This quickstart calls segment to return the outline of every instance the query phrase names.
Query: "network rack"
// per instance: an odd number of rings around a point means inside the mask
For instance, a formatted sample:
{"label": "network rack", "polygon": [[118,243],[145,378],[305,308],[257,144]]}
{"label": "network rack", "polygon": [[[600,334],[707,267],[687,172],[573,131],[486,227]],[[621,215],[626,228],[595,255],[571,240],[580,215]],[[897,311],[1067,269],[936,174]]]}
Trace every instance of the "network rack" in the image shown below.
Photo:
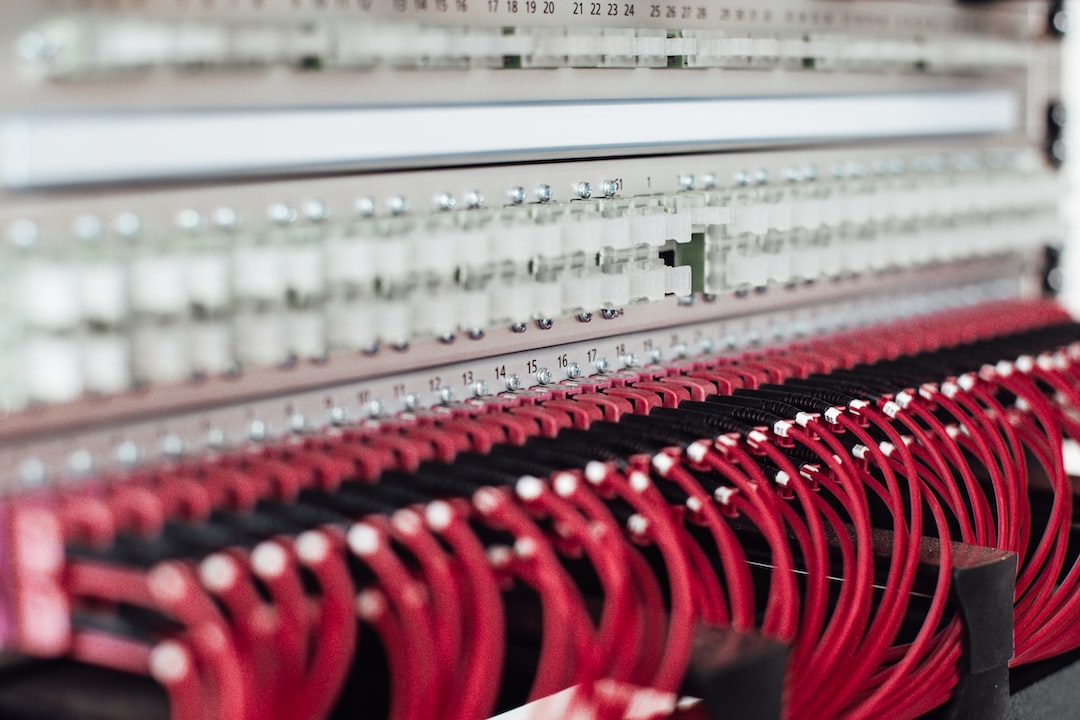
{"label": "network rack", "polygon": [[1051,717],[1068,703],[1080,589],[1071,527],[1080,334],[1054,296],[1062,284],[1064,127],[1060,64],[1068,9],[1060,2],[827,1],[594,2],[512,0],[50,0],[0,9],[0,285],[0,717],[222,719],[378,717]]}

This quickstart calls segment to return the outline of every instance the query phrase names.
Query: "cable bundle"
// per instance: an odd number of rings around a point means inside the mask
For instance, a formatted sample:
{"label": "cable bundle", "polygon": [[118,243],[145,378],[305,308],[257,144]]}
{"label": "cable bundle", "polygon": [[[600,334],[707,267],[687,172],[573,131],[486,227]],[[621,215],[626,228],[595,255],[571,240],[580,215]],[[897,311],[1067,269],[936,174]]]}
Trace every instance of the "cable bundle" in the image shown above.
{"label": "cable bundle", "polygon": [[[245,450],[19,498],[8,505],[8,645],[37,655],[63,655],[156,678],[167,690],[174,719],[327,717],[362,712],[396,719],[476,718],[575,686],[574,702],[597,717],[623,717],[638,688],[652,688],[672,703],[686,675],[695,623],[752,630],[792,643],[785,704],[790,717],[919,715],[947,702],[959,678],[962,625],[950,598],[953,540],[1017,552],[1016,663],[1032,662],[1080,645],[1080,559],[1066,557],[1072,493],[1061,459],[1062,442],[1080,431],[1080,332],[1054,304],[1011,301],[727,358],[699,358],[571,383],[490,403],[463,404]],[[1054,490],[1046,517],[1033,513],[1029,490],[1036,472]],[[930,579],[920,562],[924,536],[938,539],[941,556]],[[889,546],[881,560],[881,530],[888,530]]]}

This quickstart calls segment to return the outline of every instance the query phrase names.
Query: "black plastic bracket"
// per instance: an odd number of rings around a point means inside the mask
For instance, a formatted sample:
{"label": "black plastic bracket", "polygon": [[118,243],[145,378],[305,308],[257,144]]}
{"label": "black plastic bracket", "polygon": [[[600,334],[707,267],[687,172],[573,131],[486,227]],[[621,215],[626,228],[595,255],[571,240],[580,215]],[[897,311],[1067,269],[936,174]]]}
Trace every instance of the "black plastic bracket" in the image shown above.
{"label": "black plastic bracket", "polygon": [[699,624],[695,630],[690,665],[683,688],[686,694],[701,698],[711,720],[779,720],[782,716],[782,703],[788,648],[785,643],[769,639],[756,632],[742,632]]}
{"label": "black plastic bracket", "polygon": [[[1013,655],[1014,596],[1017,556],[1012,552],[953,542],[952,594],[963,620],[963,630],[960,680],[945,714],[947,719],[981,718],[987,720],[1005,720],[1009,715],[1010,706],[1009,663]],[[940,557],[935,548],[936,540],[924,539],[924,562],[933,562]]]}

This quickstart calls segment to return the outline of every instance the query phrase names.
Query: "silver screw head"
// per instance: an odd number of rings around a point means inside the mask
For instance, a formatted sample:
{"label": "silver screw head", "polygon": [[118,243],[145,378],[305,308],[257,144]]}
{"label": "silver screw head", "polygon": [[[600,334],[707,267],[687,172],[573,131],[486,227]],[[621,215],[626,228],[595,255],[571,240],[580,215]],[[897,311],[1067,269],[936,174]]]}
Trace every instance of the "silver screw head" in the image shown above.
{"label": "silver screw head", "polygon": [[131,212],[125,212],[116,216],[113,223],[113,226],[117,234],[125,238],[134,238],[140,234],[142,227],[142,222],[139,216]]}
{"label": "silver screw head", "polygon": [[605,308],[601,310],[601,315],[604,319],[609,320],[617,318],[619,315],[619,310],[616,308]]}
{"label": "silver screw head", "polygon": [[358,197],[353,203],[353,211],[356,216],[364,218],[373,216],[376,211],[376,203],[371,197]]}
{"label": "silver screw head", "polygon": [[68,465],[71,471],[78,474],[84,474],[90,472],[93,467],[93,458],[90,452],[85,449],[80,449],[73,452],[68,459]]}
{"label": "silver screw head", "polygon": [[442,192],[435,195],[434,199],[434,203],[437,209],[441,211],[448,211],[454,209],[456,202],[454,198],[450,193]]}
{"label": "silver screw head", "polygon": [[385,413],[385,408],[384,403],[380,400],[376,399],[367,403],[365,407],[365,412],[368,417],[374,419],[382,417]]}
{"label": "silver screw head", "polygon": [[140,458],[140,450],[137,444],[133,441],[127,440],[119,444],[116,449],[114,454],[117,461],[125,465],[131,466],[137,464]]}
{"label": "silver screw head", "polygon": [[442,404],[449,404],[455,400],[455,393],[450,387],[443,387],[437,393],[438,401]]}
{"label": "silver screw head", "polygon": [[46,470],[43,462],[37,458],[29,458],[21,463],[18,469],[18,474],[20,482],[26,487],[39,487],[44,484],[46,477]]}
{"label": "silver screw head", "polygon": [[330,421],[332,425],[339,426],[346,424],[348,420],[348,412],[344,407],[338,406],[333,406],[330,410]]}
{"label": "silver screw head", "polygon": [[586,181],[581,181],[575,187],[575,191],[578,197],[582,199],[589,199],[592,195],[592,184]]}
{"label": "silver screw head", "polygon": [[514,205],[520,205],[524,203],[527,197],[527,194],[525,188],[521,186],[513,186],[507,190],[507,197],[509,202]]}
{"label": "silver screw head", "polygon": [[553,326],[553,320],[549,318],[541,318],[536,321],[536,323],[539,329],[544,330],[550,330]]}
{"label": "silver screw head", "polygon": [[610,365],[609,361],[605,358],[599,358],[593,362],[593,366],[597,373],[607,373],[610,369]]}
{"label": "silver screw head", "polygon": [[185,444],[181,437],[174,434],[170,434],[162,438],[160,446],[163,454],[169,457],[178,457],[184,454],[185,448]]}
{"label": "silver screw head", "polygon": [[507,391],[514,392],[520,390],[522,386],[521,378],[516,374],[511,374],[505,378],[505,386]]}
{"label": "silver screw head", "polygon": [[629,369],[639,366],[639,360],[635,353],[630,353],[625,355],[621,358],[623,366]]}
{"label": "silver screw head", "polygon": [[715,173],[707,173],[701,177],[700,184],[703,189],[710,190],[716,188],[718,184],[718,179]]}
{"label": "silver screw head", "polygon": [[302,413],[293,413],[290,417],[289,421],[291,430],[296,434],[300,434],[305,432],[307,428],[307,419]]}
{"label": "silver screw head", "polygon": [[527,331],[527,323],[514,323],[511,327],[511,331],[517,334],[523,333]]}
{"label": "silver screw head", "polygon": [[10,243],[14,246],[19,248],[26,249],[34,246],[38,241],[40,237],[40,230],[38,225],[33,221],[25,218],[14,221],[10,227],[8,234]]}
{"label": "silver screw head", "polygon": [[485,198],[482,192],[478,190],[467,191],[464,199],[466,206],[470,209],[477,209],[483,206]]}
{"label": "silver screw head", "polygon": [[393,196],[388,199],[387,204],[388,209],[392,215],[401,215],[407,213],[409,209],[409,204],[406,198],[402,196]]}
{"label": "silver screw head", "polygon": [[268,217],[271,222],[280,225],[287,225],[293,223],[297,218],[297,214],[296,210],[284,203],[272,203],[268,209]]}
{"label": "silver screw head", "polygon": [[553,190],[548,184],[541,184],[536,189],[536,195],[538,202],[543,203],[550,202],[553,198]]}
{"label": "silver screw head", "polygon": [[619,188],[619,182],[612,180],[604,180],[601,187],[604,197],[610,198],[615,196],[618,192]]}
{"label": "silver screw head", "polygon": [[82,240],[98,240],[104,235],[104,224],[98,216],[90,214],[84,214],[75,219],[73,226],[73,230],[76,236]]}
{"label": "silver screw head", "polygon": [[264,421],[260,420],[254,420],[249,424],[248,433],[249,438],[254,441],[262,441],[267,438],[268,430]]}
{"label": "silver screw head", "polygon": [[490,394],[489,387],[485,381],[480,380],[473,383],[471,389],[473,396],[478,398],[486,396]]}
{"label": "silver screw head", "polygon": [[538,369],[535,373],[535,380],[541,385],[545,385],[551,383],[553,380],[553,375],[547,367]]}
{"label": "silver screw head", "polygon": [[696,185],[696,179],[694,175],[690,174],[681,174],[678,178],[678,182],[680,189],[688,191],[694,189]]}
{"label": "silver screw head", "polygon": [[230,207],[221,207],[214,211],[213,216],[213,222],[215,226],[222,230],[231,231],[239,227],[240,223],[240,218],[238,212],[234,209]]}
{"label": "silver screw head", "polygon": [[406,411],[413,412],[419,409],[421,405],[421,401],[419,396],[413,393],[407,393],[403,399],[403,404]]}
{"label": "silver screw head", "polygon": [[304,217],[309,221],[313,223],[319,223],[325,221],[328,217],[328,210],[326,204],[319,200],[308,200],[303,203],[302,210]]}
{"label": "silver screw head", "polygon": [[195,232],[202,228],[203,223],[203,219],[200,213],[196,209],[188,208],[179,212],[176,217],[176,225],[182,230],[186,232]]}
{"label": "silver screw head", "polygon": [[580,365],[576,362],[572,362],[567,366],[566,371],[566,375],[568,379],[573,380],[581,377],[582,373],[582,369]]}

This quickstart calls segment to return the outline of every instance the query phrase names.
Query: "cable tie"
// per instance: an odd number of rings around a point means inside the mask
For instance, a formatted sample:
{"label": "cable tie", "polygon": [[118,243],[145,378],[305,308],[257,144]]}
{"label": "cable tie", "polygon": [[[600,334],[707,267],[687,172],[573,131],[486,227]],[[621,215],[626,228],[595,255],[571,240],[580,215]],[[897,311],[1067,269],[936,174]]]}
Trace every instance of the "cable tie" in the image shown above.
{"label": "cable tie", "polygon": [[577,490],[578,484],[578,480],[573,474],[566,472],[561,472],[556,475],[553,481],[554,488],[557,495],[564,498],[571,496]]}
{"label": "cable tie", "polygon": [[890,418],[894,418],[902,409],[896,402],[889,400],[882,407],[882,412]]}
{"label": "cable tie", "polygon": [[867,407],[871,404],[867,401],[862,399],[855,399],[850,401],[848,405],[851,409],[857,412],[862,409]]}
{"label": "cable tie", "polygon": [[956,383],[950,381],[946,381],[941,384],[941,393],[947,398],[951,399],[955,397],[961,389]]}
{"label": "cable tie", "polygon": [[969,392],[973,390],[977,383],[977,377],[972,373],[968,372],[961,375],[957,378],[957,383],[965,392]]}
{"label": "cable tie", "polygon": [[1015,402],[1016,408],[1022,412],[1031,412],[1031,406],[1029,402],[1023,397],[1017,396]]}
{"label": "cable tie", "polygon": [[783,419],[775,422],[772,429],[773,433],[779,437],[788,438],[789,431],[793,424],[790,420]]}
{"label": "cable tie", "polygon": [[643,536],[647,532],[649,525],[649,521],[642,515],[635,513],[628,518],[627,523],[628,530],[633,534],[639,536]]}
{"label": "cable tie", "polygon": [[800,412],[796,414],[795,422],[802,427],[806,428],[810,422],[814,422],[821,416],[816,413]]}
{"label": "cable tie", "polygon": [[1062,370],[1067,370],[1071,364],[1068,357],[1064,351],[1059,349],[1059,350],[1055,352],[1053,357],[1055,369]]}
{"label": "cable tie", "polygon": [[521,558],[526,559],[534,557],[538,550],[538,546],[535,540],[530,537],[523,537],[515,540],[513,547],[513,552]]}
{"label": "cable tie", "polygon": [[914,399],[912,395],[905,390],[896,394],[895,399],[896,403],[902,408],[906,410]]}
{"label": "cable tie", "polygon": [[436,500],[427,505],[424,512],[425,518],[430,528],[438,532],[445,530],[450,524],[453,518],[453,511],[451,507],[447,502],[440,500]]}
{"label": "cable tie", "polygon": [[945,426],[946,433],[948,434],[950,438],[955,439],[960,435],[959,429],[954,423],[949,425]]}
{"label": "cable tie", "polygon": [[515,486],[515,494],[522,500],[526,502],[531,502],[536,500],[543,494],[545,487],[542,481],[533,476],[523,476],[517,482]]}
{"label": "cable tie", "polygon": [[885,441],[879,442],[879,448],[884,455],[888,458],[890,458],[896,449],[892,443]]}
{"label": "cable tie", "polygon": [[649,477],[645,473],[638,471],[633,471],[629,477],[629,483],[631,488],[638,493],[643,493],[650,487],[651,483]]}
{"label": "cable tie", "polygon": [[356,555],[363,557],[371,556],[379,550],[381,543],[379,534],[374,527],[365,523],[356,523],[349,530],[347,536],[347,541],[350,548]]}
{"label": "cable tie", "polygon": [[214,553],[203,560],[199,566],[199,576],[201,584],[208,590],[215,593],[223,592],[233,586],[238,576],[238,568],[234,558],[222,553]]}
{"label": "cable tie", "polygon": [[492,513],[501,503],[502,497],[495,489],[485,487],[478,490],[473,494],[472,501],[475,508],[482,514],[486,515]]}
{"label": "cable tie", "polygon": [[738,489],[724,486],[721,486],[716,488],[713,494],[717,502],[725,506],[729,505],[733,497],[738,493]]}
{"label": "cable tie", "polygon": [[1042,370],[1048,372],[1053,370],[1054,366],[1052,358],[1048,353],[1040,353],[1035,360],[1037,367]]}
{"label": "cable tie", "polygon": [[696,464],[699,464],[703,462],[706,456],[708,449],[704,443],[700,441],[696,441],[687,446],[685,453],[687,458],[692,462]]}
{"label": "cable tie", "polygon": [[865,460],[868,452],[868,448],[864,445],[860,444],[857,444],[852,447],[852,455],[857,459],[861,460]]}
{"label": "cable tie", "polygon": [[[310,530],[299,535],[295,542],[296,552],[301,561],[307,565],[315,565],[323,561],[330,553],[330,544],[325,534],[317,530]],[[412,527],[405,532],[415,533],[419,529],[420,520],[415,512],[408,510],[402,510],[395,514],[394,522],[399,528],[403,525]],[[403,516],[399,520],[397,516]]]}
{"label": "cable tie", "polygon": [[782,487],[787,487],[791,481],[791,477],[787,472],[782,470],[778,470],[774,477],[775,482]]}
{"label": "cable tie", "polygon": [[602,462],[596,461],[590,461],[585,468],[585,478],[592,484],[597,485],[601,483],[606,479],[608,471],[606,466]]}
{"label": "cable tie", "polygon": [[838,421],[842,413],[842,408],[838,407],[830,407],[824,411],[824,416],[827,422],[831,424],[836,424]]}
{"label": "cable tie", "polygon": [[698,498],[691,495],[687,499],[685,503],[687,508],[694,513],[700,513],[703,508],[702,504]]}
{"label": "cable tie", "polygon": [[758,430],[752,430],[747,436],[748,441],[753,447],[757,447],[763,444],[767,444],[769,440],[768,436]]}
{"label": "cable tie", "polygon": [[494,545],[487,549],[486,553],[489,564],[495,568],[503,568],[508,566],[513,556],[513,553],[510,548],[504,545]]}

